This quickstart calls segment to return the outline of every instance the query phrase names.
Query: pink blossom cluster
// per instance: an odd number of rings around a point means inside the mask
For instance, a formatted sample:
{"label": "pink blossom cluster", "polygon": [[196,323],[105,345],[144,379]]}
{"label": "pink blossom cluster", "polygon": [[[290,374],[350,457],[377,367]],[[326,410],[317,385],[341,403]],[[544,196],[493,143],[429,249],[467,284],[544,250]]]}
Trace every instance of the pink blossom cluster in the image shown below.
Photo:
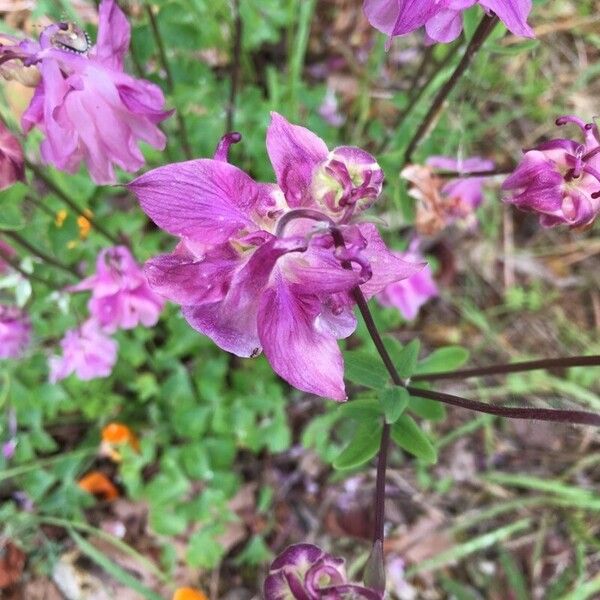
{"label": "pink blossom cluster", "polygon": [[140,324],[150,328],[155,325],[165,302],[149,288],[145,275],[125,245],[104,249],[97,255],[96,274],[67,289],[72,292],[92,291],[88,306],[91,317],[80,326],[67,332],[61,343],[62,355],[50,357],[50,381],[54,383],[74,373],[82,380],[86,380],[109,376],[117,359],[118,343],[108,335],[120,329],[131,329]]}

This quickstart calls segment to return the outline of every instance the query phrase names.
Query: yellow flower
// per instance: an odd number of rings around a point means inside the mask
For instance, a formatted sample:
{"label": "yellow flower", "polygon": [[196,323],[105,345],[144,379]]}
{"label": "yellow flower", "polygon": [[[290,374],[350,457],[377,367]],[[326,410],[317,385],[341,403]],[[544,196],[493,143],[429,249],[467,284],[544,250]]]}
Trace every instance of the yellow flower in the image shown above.
{"label": "yellow flower", "polygon": [[68,215],[68,213],[66,209],[60,209],[56,214],[55,220],[55,224],[58,228],[62,227]]}
{"label": "yellow flower", "polygon": [[93,213],[89,209],[85,209],[84,213],[87,216],[80,215],[77,219],[77,224],[79,228],[79,235],[82,240],[86,240],[89,235],[91,228],[91,223],[88,217],[92,217]]}

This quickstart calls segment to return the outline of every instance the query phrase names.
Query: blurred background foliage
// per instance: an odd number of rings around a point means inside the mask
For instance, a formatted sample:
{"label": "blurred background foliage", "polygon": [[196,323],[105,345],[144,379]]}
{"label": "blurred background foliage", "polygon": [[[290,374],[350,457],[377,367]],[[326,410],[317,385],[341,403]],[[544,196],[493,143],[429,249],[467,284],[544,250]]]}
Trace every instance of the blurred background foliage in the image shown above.
{"label": "blurred background foliage", "polygon": [[[16,454],[10,461],[0,457],[1,534],[29,556],[24,586],[54,577],[70,546],[102,568],[120,598],[164,598],[176,584],[199,583],[215,598],[249,598],[256,594],[269,559],[288,543],[312,538],[338,547],[356,573],[366,558],[373,476],[365,454],[344,457],[339,471],[331,468],[369,411],[369,392],[361,392],[363,405],[340,407],[293,391],[273,374],[263,357],[246,362],[230,357],[187,326],[175,306],[167,306],[157,327],[118,333],[119,359],[111,378],[47,384],[47,360],[62,335],[85,311],[86,298],[60,292],[75,279],[18,248],[23,270],[53,281],[55,290],[22,278],[0,284],[31,312],[36,344],[25,361],[0,363],[0,438],[7,439],[11,417],[18,423]],[[367,26],[358,0],[156,0],[150,3],[120,0],[134,27],[127,71],[160,84],[178,115],[163,123],[169,142],[164,153],[146,149],[148,167],[185,159],[187,142],[194,156],[211,156],[229,120],[244,137],[231,151],[231,160],[261,181],[274,179],[263,143],[271,109],[315,131],[331,146],[350,143],[377,153],[388,180],[378,211],[389,225],[385,235],[392,248],[404,248],[414,206],[399,175],[406,146],[435,93],[457,63],[465,41],[427,49],[418,35],[396,40],[388,53],[383,38]],[[426,433],[403,453],[398,449],[392,458],[389,554],[404,559],[409,582],[392,593],[403,598],[597,598],[600,594],[599,440],[597,432],[558,426],[505,423],[493,417],[466,414],[415,401],[410,408]],[[534,218],[503,207],[497,187],[488,189],[477,232],[455,229],[432,241],[428,248],[444,293],[414,323],[405,323],[395,310],[374,307],[377,323],[401,345],[420,335],[423,357],[444,346],[455,347],[457,365],[471,353],[474,364],[528,357],[600,353],[600,309],[597,229],[583,233],[539,230]],[[553,119],[566,112],[589,118],[598,112],[600,53],[597,2],[537,1],[531,19],[539,36],[533,43],[516,40],[499,25],[414,157],[419,162],[431,154],[486,156],[510,168],[524,149],[554,133]],[[113,235],[126,237],[140,262],[173,244],[154,228],[122,186],[95,187],[84,170],[72,177],[45,166],[0,195],[0,227],[14,230],[67,265],[89,272],[106,239],[63,202],[65,195]],[[600,409],[599,369],[572,369],[567,373],[540,373],[459,386],[482,400],[527,393],[531,403],[569,399],[594,410]],[[33,36],[48,19],[74,19],[95,35],[94,2],[39,0],[25,10],[6,12],[1,31],[25,30]],[[128,425],[140,439],[139,451],[124,446],[118,465],[98,455],[102,427],[114,420]],[[76,484],[90,469],[101,469],[118,485],[118,503],[98,502]],[[12,83],[3,85],[2,117],[16,129],[28,92]],[[332,126],[319,114],[327,95],[334,91],[343,123]],[[40,136],[32,134],[24,142],[29,160],[37,165]],[[368,354],[366,332],[360,328],[348,347]],[[465,37],[472,35],[481,13],[474,7],[466,16]],[[350,383],[365,384],[359,366],[349,374]],[[241,24],[241,52],[235,60],[236,29]],[[230,103],[232,78],[238,81],[233,107]]]}

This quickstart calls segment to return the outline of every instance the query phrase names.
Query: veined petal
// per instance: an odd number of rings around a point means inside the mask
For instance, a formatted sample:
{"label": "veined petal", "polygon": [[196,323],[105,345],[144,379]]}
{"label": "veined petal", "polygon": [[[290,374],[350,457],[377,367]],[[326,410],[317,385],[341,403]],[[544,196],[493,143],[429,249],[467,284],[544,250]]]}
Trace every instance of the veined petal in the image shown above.
{"label": "veined petal", "polygon": [[426,33],[431,39],[441,43],[449,43],[456,39],[461,33],[463,27],[462,12],[455,10],[445,9],[440,11],[429,19],[426,24]]}
{"label": "veined petal", "polygon": [[532,0],[479,0],[481,5],[497,14],[497,15],[503,22],[507,28],[515,35],[533,38],[535,36],[533,31],[527,23],[527,19],[532,7]]}
{"label": "veined petal", "polygon": [[438,12],[443,9],[448,5],[448,0],[397,0],[400,6],[399,13],[391,35],[403,35],[411,32],[421,27]]}
{"label": "veined petal", "polygon": [[328,331],[315,327],[315,322],[320,312],[321,304],[316,296],[307,294],[301,286],[287,283],[282,276],[277,276],[272,287],[265,291],[261,299],[258,315],[258,332],[265,354],[276,373],[292,385],[300,390],[341,401],[346,399],[343,377],[344,370],[342,356],[335,338]]}
{"label": "veined petal", "polygon": [[391,283],[405,279],[422,270],[426,263],[412,263],[404,260],[388,249],[375,226],[369,223],[362,223],[358,227],[365,241],[366,245],[362,252],[363,256],[368,260],[372,269],[372,277],[359,287],[368,299],[382,290]]}
{"label": "veined petal", "polygon": [[318,295],[349,291],[360,282],[360,273],[352,270],[344,269],[340,261],[335,256],[332,248],[321,248],[313,246],[306,252],[300,255],[289,258],[282,267],[288,280],[304,287],[308,292]]}
{"label": "veined petal", "polygon": [[137,196],[144,211],[159,227],[174,235],[211,244],[224,243],[243,229],[252,230],[257,229],[249,216],[260,196],[260,186],[245,173],[236,167],[227,163],[210,159],[199,159],[160,167],[144,174],[127,185]]}
{"label": "veined petal", "polygon": [[363,9],[368,20],[371,25],[380,31],[390,36],[392,35],[400,13],[400,4],[398,0],[364,0]]}
{"label": "veined petal", "polygon": [[235,270],[240,264],[240,257],[227,243],[213,249],[200,258],[187,253],[177,252],[170,254],[157,256],[149,260],[145,265],[144,270],[149,284],[154,291],[172,301],[185,306],[210,303],[222,300],[228,291]]}
{"label": "veined petal", "polygon": [[117,4],[115,0],[102,0],[99,7],[99,21],[97,42],[94,51],[94,55],[99,62],[112,69],[122,71],[124,57],[129,47],[130,39],[130,26],[124,14]]}
{"label": "veined petal", "polygon": [[267,150],[277,178],[277,182],[283,191],[290,207],[297,207],[311,203],[309,191],[313,172],[316,166],[328,157],[328,147],[323,140],[306,128],[291,124],[280,114],[272,112],[266,140]]}
{"label": "veined petal", "polygon": [[548,159],[544,153],[537,150],[531,150],[525,154],[523,159],[515,171],[502,183],[502,190],[516,190],[520,188],[533,186],[540,187],[549,187],[560,186],[563,181],[563,177],[555,168],[554,162]]}
{"label": "veined petal", "polygon": [[288,253],[306,249],[304,239],[280,239],[274,238],[255,251],[245,265],[239,269],[232,279],[229,291],[223,300],[209,304],[183,306],[182,313],[191,326],[208,336],[221,348],[242,357],[256,356],[262,350],[257,327],[257,317],[261,295],[268,282],[277,260]]}

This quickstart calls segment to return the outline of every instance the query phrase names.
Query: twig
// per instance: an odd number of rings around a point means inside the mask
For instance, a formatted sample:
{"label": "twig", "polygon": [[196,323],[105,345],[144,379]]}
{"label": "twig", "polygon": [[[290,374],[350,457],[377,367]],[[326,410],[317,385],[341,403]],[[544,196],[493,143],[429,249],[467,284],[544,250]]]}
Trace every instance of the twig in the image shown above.
{"label": "twig", "polygon": [[116,245],[127,243],[124,239],[120,239],[109,232],[102,226],[88,213],[81,209],[73,199],[61,188],[41,169],[36,165],[26,159],[26,165],[34,174],[34,175],[44,183],[48,189],[52,191],[58,198],[68,206],[77,214],[85,218],[90,222],[91,226],[111,242]]}
{"label": "twig", "polygon": [[52,289],[61,289],[55,283],[33,273],[29,273],[22,268],[21,267],[18,262],[0,248],[0,258],[5,262],[10,265],[10,267],[16,271],[20,274],[25,278],[30,280],[37,281],[43,284]]}
{"label": "twig", "polygon": [[507,166],[505,167],[499,167],[495,169],[475,171],[459,172],[461,171],[443,171],[435,172],[435,175],[441,178],[459,178],[482,177],[489,177],[512,174],[516,166]]}
{"label": "twig", "polygon": [[494,28],[498,20],[496,16],[485,14],[470,41],[461,60],[448,80],[439,91],[428,111],[408,145],[404,155],[404,164],[408,164],[412,159],[412,155],[433,121],[439,112],[449,94],[454,88],[460,80],[464,73],[470,65],[474,57]]}
{"label": "twig", "polygon": [[32,254],[50,265],[55,267],[72,276],[79,279],[81,277],[74,268],[64,264],[57,259],[32,245],[31,243],[14,231],[10,231],[0,230],[0,233],[9,238],[27,250]]}
{"label": "twig", "polygon": [[489,405],[484,403],[445,393],[407,386],[407,390],[412,396],[439,401],[450,405],[488,414],[510,418],[587,425],[600,426],[600,413],[595,413],[577,410],[549,409],[526,407],[521,408]]}
{"label": "twig", "polygon": [[545,369],[564,368],[583,366],[600,366],[600,355],[592,355],[590,356],[580,356],[549,359],[543,359],[505,364],[493,365],[485,367],[466,369],[449,372],[437,372],[426,374],[420,374],[412,376],[411,381],[430,381],[444,379],[466,379],[474,377],[522,372]]}
{"label": "twig", "polygon": [[[158,51],[161,65],[165,73],[167,85],[170,94],[174,95],[175,86],[174,81],[166,53],[165,48],[157,21],[152,8],[148,3],[145,3],[145,10],[148,16],[152,32]],[[182,148],[187,159],[189,160],[193,158],[193,153],[190,145],[185,120],[178,109],[175,114],[179,131]]]}

